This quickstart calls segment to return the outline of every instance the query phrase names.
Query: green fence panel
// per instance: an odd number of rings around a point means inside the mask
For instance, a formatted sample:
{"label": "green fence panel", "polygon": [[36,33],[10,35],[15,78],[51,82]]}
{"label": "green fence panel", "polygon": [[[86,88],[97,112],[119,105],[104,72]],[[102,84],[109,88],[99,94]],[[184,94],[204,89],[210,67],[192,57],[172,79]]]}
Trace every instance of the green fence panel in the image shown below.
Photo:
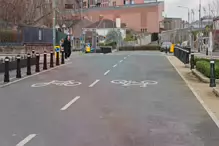
{"label": "green fence panel", "polygon": [[56,45],[60,45],[60,41],[61,39],[65,39],[67,35],[68,34],[66,34],[62,32],[56,31]]}

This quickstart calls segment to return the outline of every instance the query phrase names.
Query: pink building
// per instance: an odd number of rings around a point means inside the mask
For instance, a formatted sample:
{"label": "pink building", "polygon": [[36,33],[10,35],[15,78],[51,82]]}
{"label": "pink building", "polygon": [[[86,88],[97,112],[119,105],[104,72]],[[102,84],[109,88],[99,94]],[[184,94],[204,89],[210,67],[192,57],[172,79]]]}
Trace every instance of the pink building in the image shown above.
{"label": "pink building", "polygon": [[83,15],[90,20],[94,22],[99,20],[99,16],[101,15],[106,19],[114,20],[118,17],[121,18],[121,22],[126,24],[128,28],[130,28],[136,31],[141,32],[157,33],[160,32],[161,25],[160,25],[164,18],[162,17],[162,13],[164,10],[164,2],[160,2],[142,3],[142,0],[135,0],[136,4],[137,2],[142,4],[123,5],[123,0],[116,0],[116,5],[120,5],[121,3],[121,6],[111,6],[96,8],[98,7],[88,9],[84,11]]}
{"label": "pink building", "polygon": [[[103,2],[102,3],[99,7],[94,7],[94,5],[92,5],[97,3],[98,2],[93,0],[89,0],[89,10],[85,8],[88,7],[87,3],[88,1],[84,1],[84,7],[82,15],[84,19],[85,18],[93,22],[99,21],[99,16],[102,15],[105,19],[114,20],[119,17],[120,19],[121,17],[121,22],[126,24],[127,28],[130,28],[138,32],[140,32],[159,33],[160,29],[164,29],[162,24],[164,19],[162,15],[162,13],[164,10],[164,2],[149,2],[149,0],[110,0],[112,1],[106,0],[98,0]],[[77,17],[74,16],[80,16],[80,13],[76,13],[74,14],[66,15],[64,16],[68,18],[66,19],[72,20]],[[125,1],[130,1],[128,2],[127,3],[140,3],[138,4],[123,4],[127,2]]]}

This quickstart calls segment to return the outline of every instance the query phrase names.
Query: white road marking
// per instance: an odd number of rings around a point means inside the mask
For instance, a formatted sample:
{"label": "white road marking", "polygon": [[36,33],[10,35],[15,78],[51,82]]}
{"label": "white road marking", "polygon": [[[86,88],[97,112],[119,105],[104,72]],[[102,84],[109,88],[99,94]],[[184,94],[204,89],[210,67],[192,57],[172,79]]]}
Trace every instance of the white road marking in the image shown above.
{"label": "white road marking", "polygon": [[118,65],[116,64],[112,67],[116,67]]}
{"label": "white road marking", "polygon": [[120,63],[124,61],[122,60],[120,60]]}
{"label": "white road marking", "polygon": [[17,146],[23,146],[33,139],[36,135],[37,134],[31,134],[28,136],[16,145]]}
{"label": "white road marking", "polygon": [[124,57],[125,60],[127,57]]}
{"label": "white road marking", "polygon": [[63,107],[59,110],[62,110],[63,111],[67,109],[68,108],[80,98],[80,96],[77,96],[73,99]]}
{"label": "white road marking", "polygon": [[12,81],[12,82],[7,83],[3,85],[0,85],[0,88],[3,88],[4,87],[15,83],[26,79],[40,74],[50,71],[57,68],[71,64],[73,62],[69,62],[69,63],[62,64],[58,66],[56,66],[52,68],[50,68],[46,70],[40,71],[42,72],[37,73],[27,76],[24,77],[20,79]]}
{"label": "white road marking", "polygon": [[105,72],[104,75],[106,75],[111,71],[109,70]]}
{"label": "white road marking", "polygon": [[97,80],[93,82],[89,87],[92,87],[100,81],[101,80]]}
{"label": "white road marking", "polygon": [[168,56],[166,56],[169,61],[178,73],[188,86],[195,96],[200,103],[204,108],[215,123],[219,129],[219,120],[211,110],[204,102],[201,98],[196,92],[192,86],[191,86],[187,80],[175,66],[171,61]]}

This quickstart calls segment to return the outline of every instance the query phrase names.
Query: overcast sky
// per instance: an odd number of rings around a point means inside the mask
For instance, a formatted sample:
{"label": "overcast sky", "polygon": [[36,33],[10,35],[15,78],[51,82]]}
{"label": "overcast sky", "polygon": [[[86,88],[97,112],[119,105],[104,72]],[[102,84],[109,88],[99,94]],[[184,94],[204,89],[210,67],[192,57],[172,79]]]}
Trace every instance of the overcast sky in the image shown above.
{"label": "overcast sky", "polygon": [[[186,9],[180,8],[177,6],[182,6],[189,7],[191,9],[195,9],[195,18],[198,19],[199,0],[163,0],[165,3],[165,13],[167,16],[168,17],[179,17],[184,19],[182,20],[188,20],[188,10]],[[201,0],[202,6],[208,7],[209,2],[211,2],[214,0]]]}

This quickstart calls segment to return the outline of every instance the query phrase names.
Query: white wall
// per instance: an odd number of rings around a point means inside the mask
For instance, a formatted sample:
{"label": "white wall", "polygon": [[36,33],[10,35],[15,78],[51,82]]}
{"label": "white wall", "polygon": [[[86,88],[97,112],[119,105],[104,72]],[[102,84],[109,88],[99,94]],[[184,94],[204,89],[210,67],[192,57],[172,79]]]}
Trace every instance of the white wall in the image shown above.
{"label": "white wall", "polygon": [[147,44],[151,43],[151,35],[149,34],[150,35],[142,36],[139,38],[138,37],[137,43],[140,45],[149,45]]}
{"label": "white wall", "polygon": [[[115,28],[99,28],[97,29],[96,30],[97,34],[99,35],[106,36],[108,32],[113,30],[116,31],[118,30]],[[121,34],[121,35],[123,39],[126,38],[126,29],[121,28],[120,30]]]}

